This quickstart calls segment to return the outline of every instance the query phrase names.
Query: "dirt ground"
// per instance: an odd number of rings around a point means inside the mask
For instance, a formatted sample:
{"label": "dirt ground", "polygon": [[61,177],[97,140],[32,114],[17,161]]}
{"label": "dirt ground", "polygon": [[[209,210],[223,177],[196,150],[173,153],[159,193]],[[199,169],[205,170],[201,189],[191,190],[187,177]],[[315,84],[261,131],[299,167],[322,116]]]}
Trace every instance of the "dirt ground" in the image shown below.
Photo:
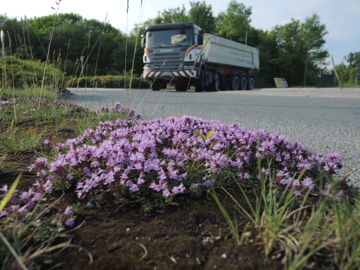
{"label": "dirt ground", "polygon": [[[241,238],[241,245],[237,244],[225,220],[213,198],[209,194],[205,194],[200,198],[193,198],[188,194],[177,197],[178,206],[171,206],[161,211],[154,211],[150,214],[145,213],[136,205],[114,209],[100,209],[90,203],[80,208],[74,227],[81,226],[70,232],[72,246],[59,253],[55,253],[50,257],[42,258],[37,261],[43,269],[117,269],[121,270],[140,269],[166,270],[171,269],[247,269],[265,269],[269,270],[284,269],[280,255],[265,256],[261,234],[236,212]],[[0,186],[11,183],[20,172],[24,172],[19,189],[25,188],[34,182],[34,177],[29,173],[27,168],[35,159],[35,151],[21,152],[12,152],[0,150],[0,156],[8,155],[0,172]],[[20,132],[27,132],[35,128],[54,144],[72,137],[75,133],[71,126],[64,129],[57,129],[51,121],[44,124],[34,126],[31,122],[19,126]],[[234,219],[233,201],[222,192],[218,191],[220,199],[227,209],[231,209],[229,213]],[[75,197],[64,197],[68,204],[76,202]],[[237,190],[229,187],[227,191],[236,195]],[[247,203],[239,201],[243,206]],[[318,264],[314,269],[320,269]],[[238,194],[237,198],[243,197]]]}

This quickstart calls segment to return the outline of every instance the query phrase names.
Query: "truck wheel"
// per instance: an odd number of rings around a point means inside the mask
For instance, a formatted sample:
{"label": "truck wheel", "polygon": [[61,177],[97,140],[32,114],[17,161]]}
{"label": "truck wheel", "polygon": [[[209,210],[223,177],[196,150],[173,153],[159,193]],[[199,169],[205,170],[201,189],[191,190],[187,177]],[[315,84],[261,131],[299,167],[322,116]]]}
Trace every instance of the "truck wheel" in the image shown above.
{"label": "truck wheel", "polygon": [[213,78],[211,86],[211,91],[219,91],[220,89],[221,81],[219,73],[215,71],[213,74]]}
{"label": "truck wheel", "polygon": [[152,86],[151,87],[153,91],[159,91],[160,90],[160,86],[159,81],[155,81],[157,80],[153,81]]}
{"label": "truck wheel", "polygon": [[167,87],[166,83],[163,79],[160,84],[160,89],[166,89]]}
{"label": "truck wheel", "polygon": [[235,73],[230,77],[229,86],[229,90],[239,90],[240,84],[240,76],[236,73]]}
{"label": "truck wheel", "polygon": [[183,92],[187,90],[188,83],[186,82],[188,81],[182,81],[184,80],[180,81],[179,81],[175,83],[175,87],[176,91]]}
{"label": "truck wheel", "polygon": [[248,90],[253,90],[254,89],[255,81],[253,77],[250,77],[248,83],[247,91]]}
{"label": "truck wheel", "polygon": [[248,86],[247,76],[246,78],[246,76],[242,76],[240,84],[240,90],[246,90]]}
{"label": "truck wheel", "polygon": [[204,91],[205,81],[205,70],[203,69],[201,69],[199,78],[196,82],[195,89],[196,92],[202,92]]}

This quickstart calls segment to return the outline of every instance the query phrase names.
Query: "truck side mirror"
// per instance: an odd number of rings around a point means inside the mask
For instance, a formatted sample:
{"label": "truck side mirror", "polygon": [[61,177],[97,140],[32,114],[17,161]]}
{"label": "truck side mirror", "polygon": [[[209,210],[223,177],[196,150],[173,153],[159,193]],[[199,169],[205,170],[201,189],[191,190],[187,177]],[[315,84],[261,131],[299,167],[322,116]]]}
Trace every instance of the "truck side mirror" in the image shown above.
{"label": "truck side mirror", "polygon": [[198,45],[203,45],[203,39],[204,31],[202,30],[199,31],[198,40]]}
{"label": "truck side mirror", "polygon": [[145,48],[146,38],[145,39],[144,35],[142,35],[141,46],[143,48]]}

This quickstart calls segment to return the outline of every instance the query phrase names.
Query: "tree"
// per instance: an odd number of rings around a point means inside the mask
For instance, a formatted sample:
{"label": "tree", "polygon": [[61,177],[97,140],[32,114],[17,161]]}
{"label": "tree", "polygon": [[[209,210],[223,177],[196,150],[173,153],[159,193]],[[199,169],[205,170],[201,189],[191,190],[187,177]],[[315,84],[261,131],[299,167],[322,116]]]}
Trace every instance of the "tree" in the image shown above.
{"label": "tree", "polygon": [[[52,62],[58,65],[70,75],[79,75],[80,71],[79,62],[80,57],[84,56],[86,63],[85,73],[90,76],[95,75],[103,75],[116,72],[113,58],[111,57],[112,51],[123,45],[119,36],[123,36],[120,32],[109,24],[92,19],[88,20],[83,18],[79,15],[70,13],[66,14],[52,15],[29,20],[29,30],[32,42],[33,54],[36,59],[46,60],[46,49],[49,43],[49,33],[53,30],[51,49]],[[53,31],[54,19],[56,23]]]}
{"label": "tree", "polygon": [[260,68],[260,72],[256,75],[257,87],[272,87],[274,83],[273,78],[280,74],[280,69],[278,65],[279,53],[277,43],[274,36],[267,31],[250,27],[248,37],[248,44],[259,49]]}
{"label": "tree", "polygon": [[299,84],[299,79],[302,75],[304,70],[304,52],[301,39],[299,35],[300,27],[300,21],[292,19],[291,22],[286,24],[282,26],[275,26],[270,35],[276,41],[278,51],[276,60],[274,58],[275,63],[278,68],[279,73],[275,77],[281,76],[286,78],[289,84]]}
{"label": "tree", "polygon": [[312,85],[317,83],[320,67],[328,56],[328,52],[322,48],[325,42],[324,37],[327,33],[325,25],[321,24],[318,16],[315,13],[313,16],[306,18],[305,23],[300,23],[300,21],[292,19],[291,22],[281,26],[276,26],[271,33],[277,43],[278,55],[276,64],[279,68],[279,73],[277,76],[285,76],[289,83],[295,85],[305,84],[308,79]]}
{"label": "tree", "polygon": [[164,10],[160,16],[160,11],[158,15],[154,20],[154,23],[157,24],[173,23],[177,23],[188,22],[189,20],[189,15],[188,17],[184,4],[181,9],[180,7],[175,8],[171,8],[167,10]]}
{"label": "tree", "polygon": [[189,21],[193,23],[194,23],[200,27],[207,33],[214,33],[215,31],[215,17],[213,16],[212,7],[211,5],[206,5],[205,1],[201,2],[190,2],[190,6],[191,6],[189,13]]}
{"label": "tree", "polygon": [[3,30],[4,34],[5,50],[5,55],[11,55],[16,54],[21,57],[25,58],[25,55],[27,51],[27,43],[28,45],[27,38],[25,28],[25,22],[22,20],[20,21],[15,18],[10,18],[5,15],[0,15],[0,30]]}
{"label": "tree", "polygon": [[251,21],[250,17],[252,13],[252,7],[246,7],[243,3],[239,3],[233,0],[229,4],[226,13],[224,12],[220,13],[216,21],[216,32],[221,36],[239,42],[246,43],[247,39],[247,32]]}
{"label": "tree", "polygon": [[319,64],[324,64],[324,60],[328,57],[328,51],[321,49],[325,42],[324,36],[328,33],[325,25],[320,23],[320,19],[317,14],[313,14],[311,17],[307,17],[304,23],[301,25],[299,34],[301,39],[304,43],[306,51],[305,63],[304,78],[304,86],[306,86],[306,80],[307,76],[308,64],[312,65],[313,69],[317,68]]}
{"label": "tree", "polygon": [[344,60],[348,62],[350,67],[354,66],[360,68],[360,52],[350,52],[346,57],[345,55]]}

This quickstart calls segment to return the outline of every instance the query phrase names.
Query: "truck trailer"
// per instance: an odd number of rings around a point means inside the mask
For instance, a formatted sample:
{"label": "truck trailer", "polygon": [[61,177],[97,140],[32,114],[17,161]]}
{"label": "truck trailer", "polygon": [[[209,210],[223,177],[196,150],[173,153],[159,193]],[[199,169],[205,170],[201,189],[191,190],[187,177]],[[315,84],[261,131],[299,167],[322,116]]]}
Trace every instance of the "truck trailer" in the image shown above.
{"label": "truck trailer", "polygon": [[192,23],[173,23],[171,24],[161,24],[148,26],[142,36],[142,46],[144,49],[143,61],[144,67],[142,78],[151,81],[152,90],[157,91],[161,89],[165,89],[167,84],[174,84],[177,91],[187,91],[190,87],[190,85],[194,85],[197,92],[207,91],[232,90],[253,90],[255,83],[254,75],[260,70],[259,57],[259,49],[214,35],[206,33],[199,27]]}

